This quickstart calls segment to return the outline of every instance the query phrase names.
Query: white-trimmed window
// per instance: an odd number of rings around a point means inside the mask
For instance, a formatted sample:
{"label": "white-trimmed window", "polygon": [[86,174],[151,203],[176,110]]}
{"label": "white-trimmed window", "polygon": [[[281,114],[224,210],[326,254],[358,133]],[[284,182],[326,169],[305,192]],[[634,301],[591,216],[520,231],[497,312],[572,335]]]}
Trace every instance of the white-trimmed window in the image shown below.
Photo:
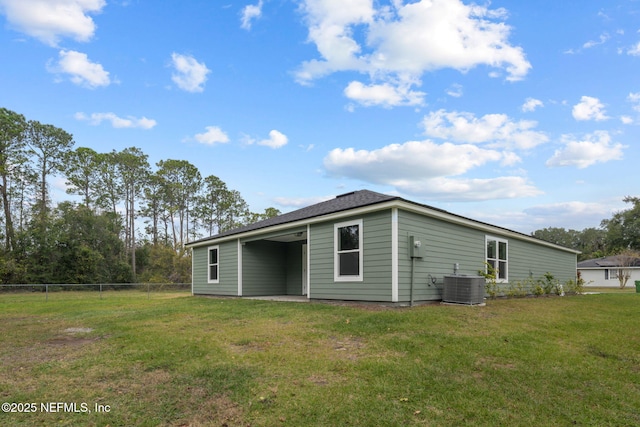
{"label": "white-trimmed window", "polygon": [[362,281],[363,279],[362,220],[359,220],[340,223],[334,225],[334,246],[335,250],[334,265],[334,281]]}
{"label": "white-trimmed window", "polygon": [[486,262],[497,272],[496,279],[499,281],[508,281],[508,242],[507,240],[494,237],[486,236]]}
{"label": "white-trimmed window", "polygon": [[208,283],[219,283],[219,246],[213,246],[208,248]]}

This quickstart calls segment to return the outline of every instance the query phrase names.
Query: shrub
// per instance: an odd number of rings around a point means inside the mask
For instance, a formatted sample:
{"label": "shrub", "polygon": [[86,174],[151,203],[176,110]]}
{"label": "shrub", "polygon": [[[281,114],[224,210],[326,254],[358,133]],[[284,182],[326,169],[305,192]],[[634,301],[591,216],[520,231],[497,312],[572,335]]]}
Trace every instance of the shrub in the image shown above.
{"label": "shrub", "polygon": [[518,281],[514,283],[510,283],[507,292],[507,297],[525,297],[528,293],[529,284],[530,280],[525,280],[524,282]]}
{"label": "shrub", "polygon": [[580,272],[578,272],[576,281],[569,279],[564,285],[565,290],[567,294],[582,294],[584,290],[584,285],[585,283],[582,277]]}
{"label": "shrub", "polygon": [[546,272],[543,276],[544,278],[542,286],[546,295],[549,295],[553,293],[560,295],[561,291],[559,287],[559,282],[550,272]]}
{"label": "shrub", "polygon": [[538,297],[544,294],[545,292],[545,290],[540,280],[538,280],[535,284],[532,289],[532,294]]}
{"label": "shrub", "polygon": [[499,287],[497,283],[497,279],[498,271],[490,264],[485,262],[486,271],[478,270],[478,274],[484,277],[487,281],[485,286],[485,290],[487,294],[491,299],[495,299],[499,292]]}

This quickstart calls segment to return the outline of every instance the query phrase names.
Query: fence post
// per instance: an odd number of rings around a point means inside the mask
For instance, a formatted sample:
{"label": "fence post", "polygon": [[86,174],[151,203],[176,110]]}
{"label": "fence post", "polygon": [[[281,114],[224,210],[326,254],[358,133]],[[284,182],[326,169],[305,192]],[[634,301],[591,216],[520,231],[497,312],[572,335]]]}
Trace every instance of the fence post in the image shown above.
{"label": "fence post", "polygon": [[147,286],[148,300],[150,299],[150,282],[147,282]]}
{"label": "fence post", "polygon": [[102,299],[102,283],[100,283],[99,291],[100,299]]}
{"label": "fence post", "polygon": [[48,301],[48,284],[45,284],[46,292],[45,302],[46,301]]}

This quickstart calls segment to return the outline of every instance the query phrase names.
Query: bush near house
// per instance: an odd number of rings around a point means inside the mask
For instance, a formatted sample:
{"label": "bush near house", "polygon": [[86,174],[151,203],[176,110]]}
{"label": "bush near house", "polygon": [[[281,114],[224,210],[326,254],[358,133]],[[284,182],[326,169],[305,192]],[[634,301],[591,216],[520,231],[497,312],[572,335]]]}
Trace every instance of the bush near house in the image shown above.
{"label": "bush near house", "polygon": [[497,281],[498,272],[494,267],[486,262],[486,271],[479,270],[478,274],[484,277],[487,281],[485,289],[486,293],[492,300],[499,296],[514,297],[525,297],[531,295],[538,297],[544,295],[578,295],[583,293],[585,284],[579,272],[576,280],[568,280],[563,284],[550,273],[545,273],[542,278],[535,280],[532,278],[516,281],[504,286]]}

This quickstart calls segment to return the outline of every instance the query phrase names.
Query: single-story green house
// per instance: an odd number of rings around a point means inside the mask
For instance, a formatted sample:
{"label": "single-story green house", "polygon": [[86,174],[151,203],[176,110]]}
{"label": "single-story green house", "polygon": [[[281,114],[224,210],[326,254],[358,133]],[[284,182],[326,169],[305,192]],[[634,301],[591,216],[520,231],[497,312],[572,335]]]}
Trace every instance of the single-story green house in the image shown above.
{"label": "single-story green house", "polygon": [[539,278],[548,271],[562,282],[576,278],[576,251],[542,241],[528,235],[467,218],[399,197],[363,190],[340,195],[333,199],[187,244],[192,250],[192,294],[199,295],[245,296],[291,295],[305,296],[310,299],[350,300],[401,303],[442,299],[442,288],[445,275],[476,275],[489,264],[498,270],[498,281],[505,285],[529,278]]}

